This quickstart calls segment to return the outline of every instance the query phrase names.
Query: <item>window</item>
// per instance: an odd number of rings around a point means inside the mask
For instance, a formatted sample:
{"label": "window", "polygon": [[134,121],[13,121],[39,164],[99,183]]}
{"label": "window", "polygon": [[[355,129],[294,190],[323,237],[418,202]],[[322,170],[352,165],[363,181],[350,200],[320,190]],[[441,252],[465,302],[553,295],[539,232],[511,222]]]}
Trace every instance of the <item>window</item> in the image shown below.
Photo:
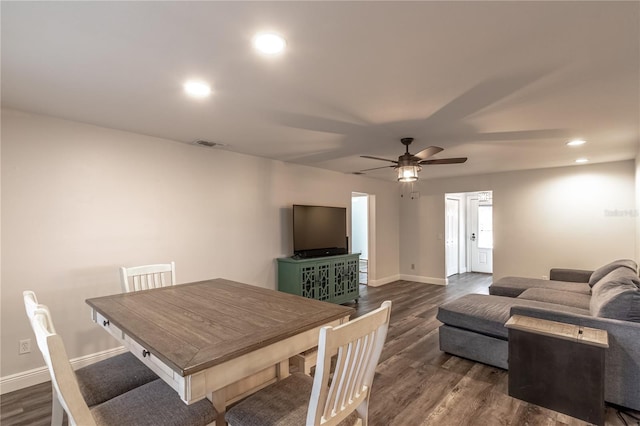
{"label": "window", "polygon": [[491,249],[493,248],[492,215],[492,205],[479,205],[478,208],[478,248]]}

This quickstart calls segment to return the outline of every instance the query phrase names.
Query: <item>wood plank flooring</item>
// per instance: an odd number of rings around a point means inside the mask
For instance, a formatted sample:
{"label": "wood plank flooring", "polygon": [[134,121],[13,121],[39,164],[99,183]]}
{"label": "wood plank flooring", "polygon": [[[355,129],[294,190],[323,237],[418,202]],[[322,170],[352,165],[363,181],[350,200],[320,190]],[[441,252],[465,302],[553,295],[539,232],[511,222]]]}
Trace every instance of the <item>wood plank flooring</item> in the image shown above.
{"label": "wood plank flooring", "polygon": [[[457,425],[491,426],[496,425],[587,425],[583,421],[509,397],[507,391],[507,371],[442,353],[438,346],[438,328],[440,324],[435,318],[438,305],[468,293],[488,293],[487,288],[491,282],[491,276],[483,274],[464,274],[454,277],[446,287],[406,281],[400,281],[377,288],[361,286],[360,304],[352,304],[357,310],[356,317],[378,307],[385,300],[393,300],[391,320],[387,341],[374,380],[369,412],[370,426]],[[49,382],[2,396],[0,402],[0,425],[50,425],[51,387]],[[607,407],[606,425],[625,425],[614,407]],[[640,425],[638,421],[622,413],[628,425]],[[637,418],[640,413],[632,412]]]}

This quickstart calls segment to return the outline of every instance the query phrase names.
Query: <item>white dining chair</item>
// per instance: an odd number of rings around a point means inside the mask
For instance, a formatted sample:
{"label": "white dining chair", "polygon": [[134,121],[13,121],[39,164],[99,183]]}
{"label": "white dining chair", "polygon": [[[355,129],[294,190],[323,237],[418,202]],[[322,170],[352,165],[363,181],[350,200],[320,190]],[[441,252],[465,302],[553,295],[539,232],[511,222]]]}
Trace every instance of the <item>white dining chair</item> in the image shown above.
{"label": "white dining chair", "polygon": [[165,264],[158,264],[139,266],[126,268],[121,266],[120,271],[122,290],[124,293],[162,287],[176,284],[175,271],[175,261]]}
{"label": "white dining chair", "polygon": [[209,400],[205,399],[189,405],[185,404],[174,390],[160,379],[155,380],[95,406],[90,408],[84,400],[61,338],[54,330],[49,311],[41,308],[35,308],[31,321],[36,337],[38,346],[44,358],[50,373],[53,385],[71,425],[91,426],[96,425],[147,425],[151,426],[174,425],[197,426],[213,424],[216,415],[213,406]]}
{"label": "white dining chair", "polygon": [[[149,369],[130,352],[126,352],[91,364],[75,371],[81,395],[88,406],[94,406],[143,385],[158,379],[158,376]],[[47,305],[39,304],[34,291],[24,291],[23,296],[26,313],[31,321],[37,308],[49,312]],[[63,418],[63,409],[56,391],[55,387],[52,387],[52,426],[58,426],[62,424]],[[55,334],[55,329],[49,313],[48,327],[51,332]]]}
{"label": "white dining chair", "polygon": [[[366,426],[368,422],[368,406],[374,373],[386,338],[390,318],[391,302],[386,300],[380,308],[345,324],[335,327],[323,327],[320,331],[318,346],[318,361],[314,379],[301,373],[296,373],[263,389],[247,398],[228,410],[225,417],[230,426],[261,426],[288,425],[327,426],[360,424]],[[332,356],[337,354],[335,369],[331,371]]]}

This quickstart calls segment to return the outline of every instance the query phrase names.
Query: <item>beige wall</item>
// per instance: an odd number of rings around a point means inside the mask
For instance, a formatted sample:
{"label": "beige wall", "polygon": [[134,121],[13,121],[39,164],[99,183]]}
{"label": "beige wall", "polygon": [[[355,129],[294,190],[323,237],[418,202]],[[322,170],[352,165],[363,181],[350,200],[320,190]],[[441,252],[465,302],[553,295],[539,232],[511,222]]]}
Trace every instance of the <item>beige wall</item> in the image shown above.
{"label": "beige wall", "polygon": [[74,358],[114,347],[116,343],[90,321],[85,299],[120,292],[117,270],[118,266],[176,261],[178,282],[223,277],[269,288],[276,287],[276,258],[292,254],[290,207],[294,203],[350,207],[352,191],[374,194],[376,198],[376,279],[398,275],[399,217],[397,184],[393,183],[200,147],[62,120],[5,110],[2,117],[2,228],[1,377],[44,365],[34,341],[31,354],[18,356],[18,339],[33,338],[23,310],[21,294],[24,289],[34,290],[42,302],[50,306],[57,329],[64,338],[70,357]]}
{"label": "beige wall", "polygon": [[634,212],[636,221],[635,242],[635,256],[636,261],[640,260],[640,141],[639,144],[639,152],[635,160],[635,210]]}
{"label": "beige wall", "polygon": [[[551,267],[593,268],[617,258],[635,258],[635,219],[631,213],[635,207],[635,167],[633,161],[514,172],[422,181],[416,187],[421,196],[416,200],[404,199],[401,205],[401,233],[400,264],[401,274],[425,277],[433,282],[441,281],[445,276],[444,237],[444,193],[493,190],[494,222],[494,278],[511,275],[538,277],[546,276]],[[409,269],[412,263],[416,265],[416,270]]]}

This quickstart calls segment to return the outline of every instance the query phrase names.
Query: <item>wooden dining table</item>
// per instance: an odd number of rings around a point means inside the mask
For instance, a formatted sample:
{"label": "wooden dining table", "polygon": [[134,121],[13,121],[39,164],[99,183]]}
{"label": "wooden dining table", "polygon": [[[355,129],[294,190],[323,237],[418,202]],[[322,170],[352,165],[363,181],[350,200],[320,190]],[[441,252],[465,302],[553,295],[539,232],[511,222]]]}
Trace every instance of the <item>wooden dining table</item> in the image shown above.
{"label": "wooden dining table", "polygon": [[349,307],[313,300],[281,292],[219,278],[210,280],[95,298],[85,300],[92,310],[92,319],[113,336],[172,387],[187,405],[207,397],[211,400],[218,414],[216,426],[225,425],[224,416],[227,405],[289,375],[289,358],[317,346],[320,327],[344,323],[355,310]]}

